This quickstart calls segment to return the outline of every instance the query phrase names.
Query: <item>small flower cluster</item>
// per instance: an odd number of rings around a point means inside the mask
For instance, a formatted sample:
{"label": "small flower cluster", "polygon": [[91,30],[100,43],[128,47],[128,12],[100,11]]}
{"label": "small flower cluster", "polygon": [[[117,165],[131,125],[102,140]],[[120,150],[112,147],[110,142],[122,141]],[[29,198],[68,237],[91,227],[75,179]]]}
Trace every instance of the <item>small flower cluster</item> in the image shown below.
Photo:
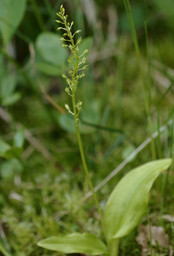
{"label": "small flower cluster", "polygon": [[[65,10],[63,6],[64,5],[61,5],[59,13],[57,13],[57,15],[60,19],[55,21],[60,24],[59,25],[58,30],[62,30],[64,32],[62,37],[61,40],[63,43],[62,45],[70,50],[70,57],[68,58],[68,62],[69,62],[71,67],[68,73],[68,75],[64,74],[63,73],[63,78],[65,79],[68,86],[65,90],[68,95],[72,97],[72,101],[74,97],[74,102],[78,83],[81,78],[85,76],[84,72],[87,68],[86,61],[86,55],[88,51],[89,50],[86,50],[82,53],[80,55],[79,50],[79,46],[82,40],[80,36],[75,43],[75,35],[81,32],[78,29],[76,32],[72,33],[73,22],[70,23],[67,21],[68,15],[65,15]],[[82,106],[82,102],[80,101],[73,107],[73,111],[72,112],[70,108],[66,103],[65,107],[68,111],[70,113],[74,116],[75,121],[78,121],[78,116],[80,112]]]}

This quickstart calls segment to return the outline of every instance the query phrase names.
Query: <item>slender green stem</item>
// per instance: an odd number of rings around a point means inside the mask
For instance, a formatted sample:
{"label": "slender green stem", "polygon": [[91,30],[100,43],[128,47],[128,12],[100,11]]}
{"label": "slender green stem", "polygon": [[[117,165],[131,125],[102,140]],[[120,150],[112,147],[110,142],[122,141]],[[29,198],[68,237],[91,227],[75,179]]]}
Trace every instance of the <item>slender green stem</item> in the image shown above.
{"label": "slender green stem", "polygon": [[98,199],[95,191],[90,177],[86,160],[85,156],[82,142],[80,132],[78,123],[77,119],[77,115],[76,104],[75,95],[73,95],[72,100],[74,116],[74,119],[76,131],[77,137],[80,153],[83,166],[87,179],[89,186],[93,194],[93,197],[97,207],[98,212],[100,216],[100,219],[102,226],[104,232],[104,225],[102,212],[100,207]]}
{"label": "slender green stem", "polygon": [[112,256],[118,256],[119,243],[119,239],[113,239],[115,240],[111,240],[110,249],[109,255]]}

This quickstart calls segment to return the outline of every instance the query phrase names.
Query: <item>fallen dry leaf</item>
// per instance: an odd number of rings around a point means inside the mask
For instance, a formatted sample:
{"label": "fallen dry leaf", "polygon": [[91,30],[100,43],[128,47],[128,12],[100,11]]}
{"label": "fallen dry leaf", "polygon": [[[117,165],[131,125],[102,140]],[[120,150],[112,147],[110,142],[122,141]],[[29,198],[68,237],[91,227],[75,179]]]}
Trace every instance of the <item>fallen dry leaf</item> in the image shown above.
{"label": "fallen dry leaf", "polygon": [[174,222],[174,216],[169,215],[165,214],[167,215],[163,215],[162,217],[165,221],[166,220],[170,222]]}
{"label": "fallen dry leaf", "polygon": [[137,243],[142,247],[142,256],[147,256],[150,250],[149,246],[150,242],[153,247],[157,246],[162,247],[168,247],[169,245],[168,235],[165,232],[163,227],[157,226],[141,225],[139,228],[139,233],[137,237],[136,238]]}

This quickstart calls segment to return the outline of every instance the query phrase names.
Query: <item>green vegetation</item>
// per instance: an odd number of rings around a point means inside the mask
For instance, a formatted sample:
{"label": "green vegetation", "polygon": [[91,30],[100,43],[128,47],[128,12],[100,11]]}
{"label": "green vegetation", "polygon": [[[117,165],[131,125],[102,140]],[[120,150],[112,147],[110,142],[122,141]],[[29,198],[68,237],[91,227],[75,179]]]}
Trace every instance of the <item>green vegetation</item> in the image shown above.
{"label": "green vegetation", "polygon": [[[101,0],[93,1],[47,1],[1,0],[0,5],[0,105],[0,255],[15,256],[59,255],[59,253],[76,253],[94,255],[172,255],[174,249],[173,166],[172,161],[174,149],[173,82],[174,78],[173,41],[173,2],[169,0],[164,5],[162,1],[145,2],[131,1],[105,2]],[[56,33],[56,12],[63,3],[69,16],[65,16],[65,9],[61,7],[58,18],[60,33]],[[83,39],[79,38],[79,28]],[[148,194],[151,188],[150,199]],[[69,23],[72,19],[74,23]]]}

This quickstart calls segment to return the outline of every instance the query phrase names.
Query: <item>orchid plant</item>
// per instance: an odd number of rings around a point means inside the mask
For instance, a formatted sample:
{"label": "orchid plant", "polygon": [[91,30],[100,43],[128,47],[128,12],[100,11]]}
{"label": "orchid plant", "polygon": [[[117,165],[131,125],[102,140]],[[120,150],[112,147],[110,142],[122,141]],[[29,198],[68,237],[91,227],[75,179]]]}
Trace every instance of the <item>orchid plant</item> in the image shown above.
{"label": "orchid plant", "polygon": [[58,14],[57,12],[58,19],[57,21],[59,25],[58,30],[63,30],[63,35],[61,39],[64,47],[68,48],[70,52],[70,56],[68,60],[70,67],[69,73],[63,75],[63,76],[67,84],[65,91],[71,97],[72,103],[71,108],[68,104],[64,105],[68,112],[73,116],[77,137],[80,152],[83,166],[88,182],[90,188],[93,194],[93,197],[99,213],[104,239],[100,239],[93,234],[87,233],[73,233],[65,235],[61,235],[50,237],[38,242],[38,246],[51,250],[66,254],[73,253],[77,253],[93,255],[104,255],[117,256],[119,251],[119,242],[121,238],[127,235],[138,225],[142,218],[147,212],[147,208],[149,192],[154,182],[162,171],[166,170],[171,165],[172,159],[162,159],[149,162],[132,170],[121,179],[112,192],[106,204],[103,213],[102,211],[95,191],[91,180],[83,147],[79,126],[79,115],[82,108],[82,102],[77,100],[76,92],[77,92],[79,80],[85,76],[84,72],[87,68],[86,59],[87,50],[81,53],[79,51],[79,46],[82,40],[80,37],[75,41],[76,35],[80,33],[79,29],[74,33],[72,33],[73,22],[69,23],[68,21],[68,17],[65,13],[65,9],[62,5]]}

